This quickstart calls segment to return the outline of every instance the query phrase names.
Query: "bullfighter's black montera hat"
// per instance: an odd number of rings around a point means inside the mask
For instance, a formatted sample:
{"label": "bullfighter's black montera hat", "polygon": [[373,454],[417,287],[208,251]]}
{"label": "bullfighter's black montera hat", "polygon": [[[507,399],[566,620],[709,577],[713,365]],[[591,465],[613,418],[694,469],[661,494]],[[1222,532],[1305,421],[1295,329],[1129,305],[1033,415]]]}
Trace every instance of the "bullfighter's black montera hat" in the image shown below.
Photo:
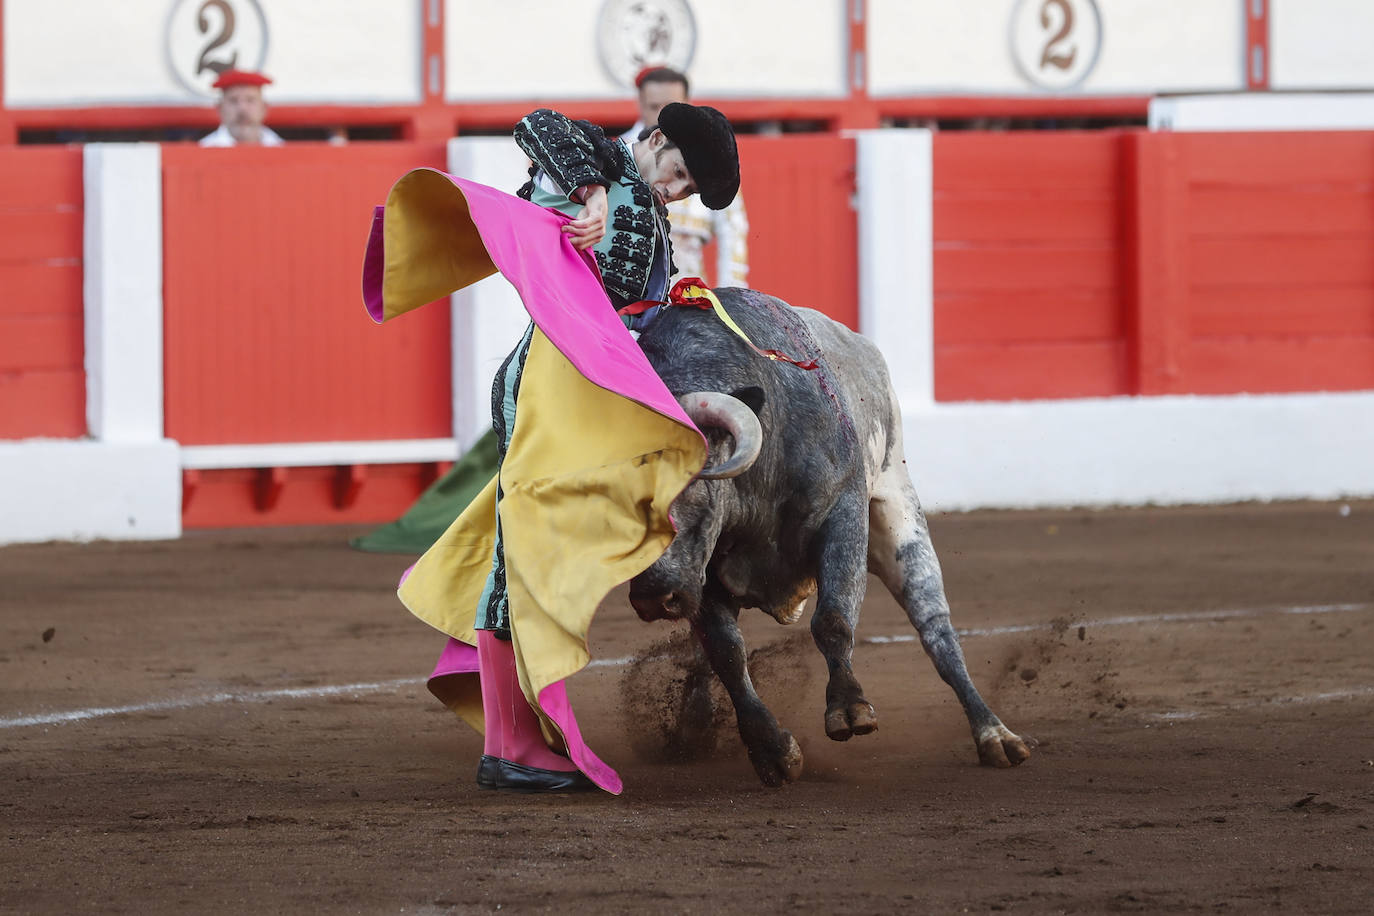
{"label": "bullfighter's black montera hat", "polygon": [[675,102],[664,106],[660,113],[658,127],[682,152],[684,162],[691,174],[704,204],[710,209],[721,210],[731,204],[739,189],[740,180],[737,148],[733,128],[723,114],[715,108]]}

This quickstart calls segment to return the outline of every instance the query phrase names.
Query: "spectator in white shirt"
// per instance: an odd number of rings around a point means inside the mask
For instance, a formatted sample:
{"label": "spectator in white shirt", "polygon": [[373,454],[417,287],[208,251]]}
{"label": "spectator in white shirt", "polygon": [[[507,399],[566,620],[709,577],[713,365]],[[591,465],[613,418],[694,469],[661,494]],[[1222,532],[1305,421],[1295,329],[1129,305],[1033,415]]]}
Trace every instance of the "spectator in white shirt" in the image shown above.
{"label": "spectator in white shirt", "polygon": [[[699,277],[712,287],[748,287],[748,222],[742,195],[737,194],[731,204],[723,210],[710,210],[697,195],[667,205],[677,277]],[[690,84],[685,74],[669,67],[650,67],[636,75],[640,120],[621,137],[632,146],[647,130],[657,126],[660,110],[671,102],[688,102]],[[704,249],[714,238],[717,248],[714,274],[709,272],[704,262]]]}

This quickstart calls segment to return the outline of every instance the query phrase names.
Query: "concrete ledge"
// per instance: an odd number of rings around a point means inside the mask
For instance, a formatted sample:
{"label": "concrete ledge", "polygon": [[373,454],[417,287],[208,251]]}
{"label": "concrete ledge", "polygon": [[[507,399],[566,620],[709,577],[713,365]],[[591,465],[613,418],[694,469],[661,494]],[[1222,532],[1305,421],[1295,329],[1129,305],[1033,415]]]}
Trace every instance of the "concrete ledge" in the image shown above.
{"label": "concrete ledge", "polygon": [[941,404],[923,409],[913,404],[904,413],[906,457],[923,505],[935,510],[1160,504],[1195,504],[1253,500],[1318,499],[1374,496],[1374,392],[1283,395],[1184,396],[1000,403]]}
{"label": "concrete ledge", "polygon": [[38,542],[51,540],[134,539],[167,539],[181,536],[180,454],[173,440],[126,444],[83,440],[36,440],[0,442],[0,478],[3,497],[0,513],[0,543]]}

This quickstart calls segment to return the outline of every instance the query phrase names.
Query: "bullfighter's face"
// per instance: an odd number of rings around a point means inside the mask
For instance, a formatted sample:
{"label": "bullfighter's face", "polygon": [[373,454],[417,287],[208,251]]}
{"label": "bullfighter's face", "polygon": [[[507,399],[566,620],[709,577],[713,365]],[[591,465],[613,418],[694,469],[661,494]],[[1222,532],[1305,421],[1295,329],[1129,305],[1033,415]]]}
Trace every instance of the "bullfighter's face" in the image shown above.
{"label": "bullfighter's face", "polygon": [[664,134],[656,129],[647,139],[635,145],[635,157],[641,176],[649,186],[660,205],[683,199],[697,192],[696,184],[684,160],[680,149],[671,145]]}

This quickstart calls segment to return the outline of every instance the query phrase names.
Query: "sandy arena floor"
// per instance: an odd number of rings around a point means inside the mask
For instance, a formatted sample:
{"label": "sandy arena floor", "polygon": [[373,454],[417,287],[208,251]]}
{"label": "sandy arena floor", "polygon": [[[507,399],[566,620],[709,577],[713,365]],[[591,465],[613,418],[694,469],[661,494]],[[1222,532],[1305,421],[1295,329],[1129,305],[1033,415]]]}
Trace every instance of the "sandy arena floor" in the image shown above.
{"label": "sandy arena floor", "polygon": [[1208,508],[946,515],[931,520],[969,665],[986,698],[1011,728],[1040,742],[1033,759],[1014,771],[981,769],[959,707],[921,652],[902,613],[874,580],[854,666],[880,716],[880,731],[839,745],[823,735],[824,665],[803,624],[786,630],[754,611],[745,619],[759,691],[802,744],[807,770],[801,782],[775,791],[761,787],[740,748],[732,720],[690,759],[664,759],[662,709],[674,667],[651,651],[673,628],[639,623],[619,591],[604,606],[592,635],[600,664],[573,679],[572,691],[588,741],[626,778],[625,795],[530,797],[478,791],[472,779],[481,742],[428,695],[421,683],[442,641],[395,602],[391,586],[407,559],[350,552],[345,529],[197,532],[168,543],[0,547],[0,910],[7,912],[627,912],[1204,912],[1369,913],[1374,876],[1374,502]]}

